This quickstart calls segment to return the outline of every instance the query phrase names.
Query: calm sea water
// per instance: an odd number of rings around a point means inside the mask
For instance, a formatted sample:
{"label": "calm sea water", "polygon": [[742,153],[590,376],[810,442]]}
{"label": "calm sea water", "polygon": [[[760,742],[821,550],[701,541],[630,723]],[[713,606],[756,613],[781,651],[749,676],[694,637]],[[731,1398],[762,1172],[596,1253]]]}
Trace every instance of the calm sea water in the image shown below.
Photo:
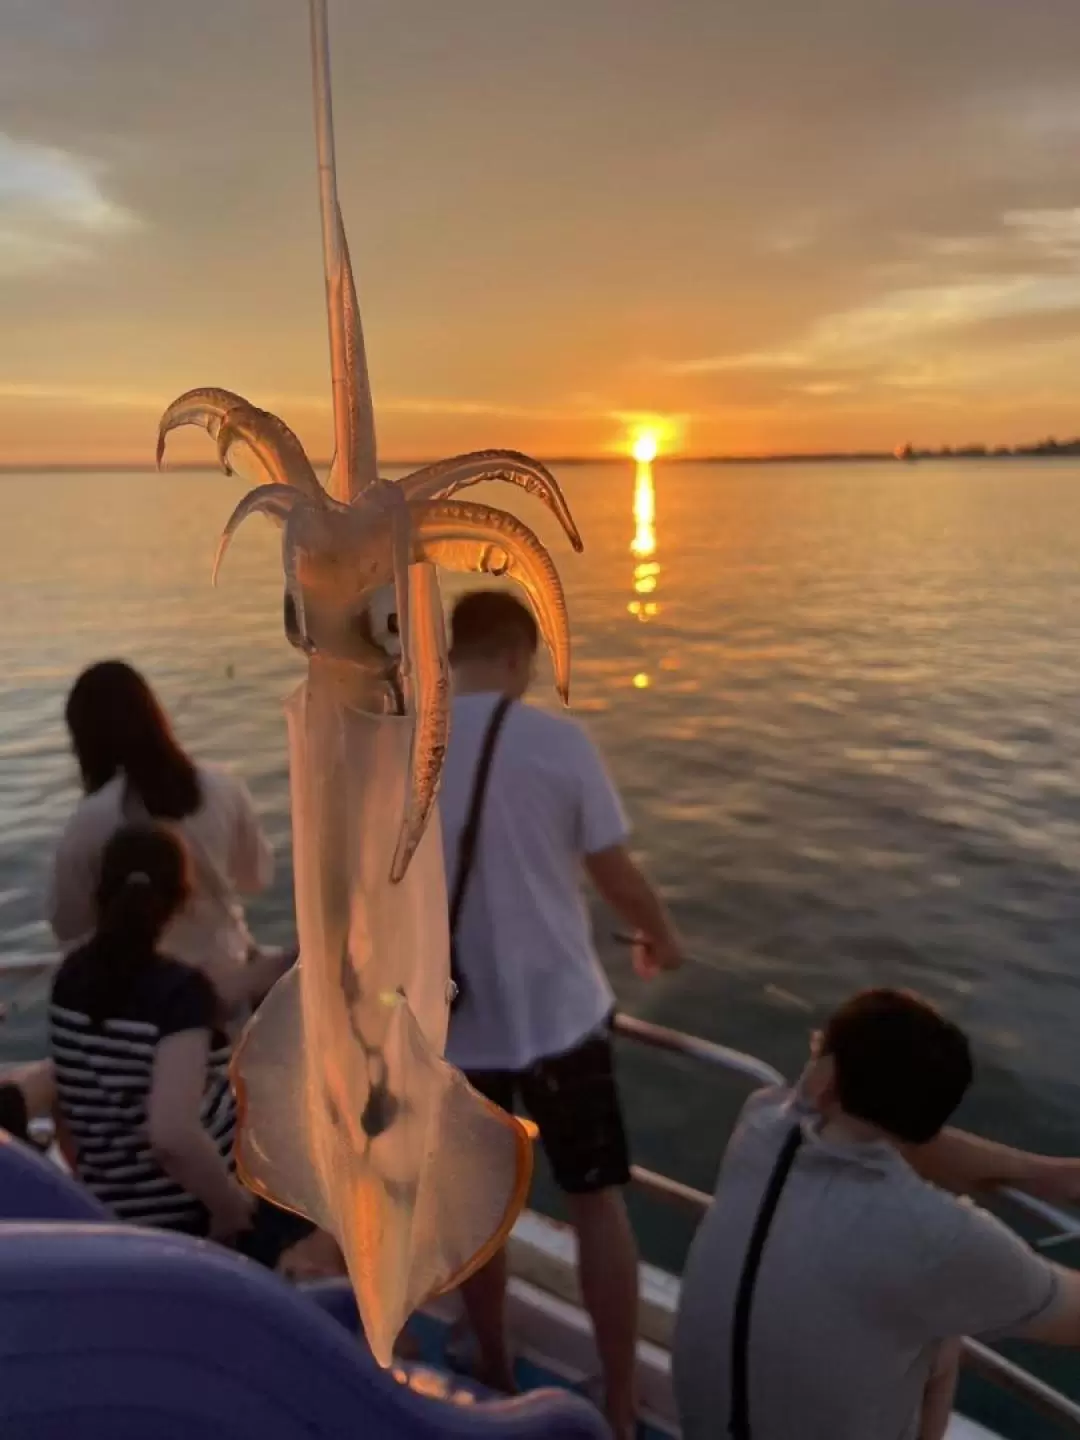
{"label": "calm sea water", "polygon": [[[1001,1139],[1080,1154],[1080,468],[1068,462],[920,465],[654,468],[651,485],[629,465],[567,468],[561,476],[588,547],[578,558],[527,499],[514,507],[552,543],[567,587],[575,638],[573,701],[603,747],[635,822],[637,847],[677,914],[696,962],[676,977],[649,986],[628,975],[621,950],[605,941],[605,958],[626,1009],[758,1053],[789,1073],[802,1061],[808,1030],[851,990],[872,983],[911,985],[933,997],[972,1034],[980,1075],[964,1118]],[[234,763],[251,784],[282,862],[273,893],[253,909],[260,937],[280,941],[292,934],[283,700],[301,668],[282,636],[277,534],[260,520],[241,532],[215,592],[208,575],[218,532],[243,486],[215,474],[0,476],[0,532],[5,536],[4,612],[0,648],[0,955],[11,966],[49,955],[41,896],[51,847],[77,793],[61,720],[65,690],[81,665],[108,655],[126,656],[149,674],[197,756]],[[670,1059],[626,1053],[625,1075],[637,1157],[697,1184],[710,1185],[739,1088]],[[30,1055],[42,1042],[42,983],[6,976],[17,1010],[0,1031],[0,1056]],[[683,1240],[642,1211],[649,1250],[671,1260]]]}

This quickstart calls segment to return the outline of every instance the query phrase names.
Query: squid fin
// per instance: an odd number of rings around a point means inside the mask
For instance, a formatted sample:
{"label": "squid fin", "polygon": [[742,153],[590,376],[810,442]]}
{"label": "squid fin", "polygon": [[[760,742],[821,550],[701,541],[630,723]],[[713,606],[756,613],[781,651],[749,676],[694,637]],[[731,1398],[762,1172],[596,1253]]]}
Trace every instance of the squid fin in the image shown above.
{"label": "squid fin", "polygon": [[238,1176],[249,1189],[266,1200],[307,1217],[322,1228],[333,1228],[305,1140],[308,1125],[299,967],[297,963],[274,986],[245,1028],[231,1060],[230,1076],[238,1101],[238,1123],[234,1154]]}
{"label": "squid fin", "polygon": [[[453,1290],[488,1262],[504,1245],[528,1198],[533,1169],[533,1152],[529,1130],[521,1121],[499,1109],[472,1088],[461,1073],[442,1061],[438,1062],[450,1073],[442,1097],[439,1132],[443,1139],[433,1158],[424,1198],[437,1213],[441,1270],[436,1276],[427,1299]],[[475,1188],[464,1181],[464,1175],[477,1176],[480,1182]],[[421,1212],[417,1223],[422,1227],[427,1217]]]}

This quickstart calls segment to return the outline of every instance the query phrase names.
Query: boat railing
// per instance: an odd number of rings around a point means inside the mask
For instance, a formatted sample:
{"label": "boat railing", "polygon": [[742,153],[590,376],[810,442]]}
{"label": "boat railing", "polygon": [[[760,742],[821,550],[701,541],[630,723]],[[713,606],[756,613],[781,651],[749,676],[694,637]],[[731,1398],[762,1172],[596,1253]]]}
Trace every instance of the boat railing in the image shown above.
{"label": "boat railing", "polygon": [[[694,1060],[762,1086],[785,1084],[784,1075],[766,1062],[744,1052],[619,1012],[613,1024],[617,1035],[636,1044]],[[1080,1437],[1080,1405],[1001,1354],[976,1340],[963,1340],[963,1364],[981,1378],[1025,1403],[1030,1409],[1062,1428],[1067,1433]],[[633,1181],[644,1192],[701,1218],[712,1199],[704,1192],[641,1165],[632,1166]],[[1008,1200],[1051,1228],[1051,1234],[1034,1243],[1043,1249],[1080,1238],[1080,1219],[1065,1210],[1017,1190],[1003,1191]]]}

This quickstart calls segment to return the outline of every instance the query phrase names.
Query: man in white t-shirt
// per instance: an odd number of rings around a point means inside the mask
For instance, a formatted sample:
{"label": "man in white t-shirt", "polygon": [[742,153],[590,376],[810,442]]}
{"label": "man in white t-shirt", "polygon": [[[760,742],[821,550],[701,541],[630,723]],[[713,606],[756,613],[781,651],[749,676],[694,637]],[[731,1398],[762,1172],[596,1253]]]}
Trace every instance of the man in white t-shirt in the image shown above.
{"label": "man in white t-shirt", "polygon": [[[461,995],[452,1017],[446,1055],[488,1099],[510,1111],[518,1099],[534,1121],[577,1232],[582,1293],[594,1327],[605,1378],[608,1416],[618,1436],[631,1434],[634,1423],[633,1379],[637,1301],[637,1252],[621,1191],[629,1179],[628,1148],[614,1076],[609,1026],[615,999],[593,947],[581,872],[639,938],[633,958],[639,973],[650,976],[679,966],[681,948],[664,906],[627,851],[628,823],[618,796],[591,739],[573,720],[519,703],[532,680],[538,636],[528,609],[506,592],[490,590],[465,595],[453,610],[451,654],[457,695],[440,799],[449,891],[453,896],[466,826],[494,716],[501,714],[479,812],[477,839],[455,930],[455,954]],[[479,1376],[500,1389],[514,1389],[504,1330],[505,1257],[500,1255],[462,1288],[466,1307],[480,1347]]]}

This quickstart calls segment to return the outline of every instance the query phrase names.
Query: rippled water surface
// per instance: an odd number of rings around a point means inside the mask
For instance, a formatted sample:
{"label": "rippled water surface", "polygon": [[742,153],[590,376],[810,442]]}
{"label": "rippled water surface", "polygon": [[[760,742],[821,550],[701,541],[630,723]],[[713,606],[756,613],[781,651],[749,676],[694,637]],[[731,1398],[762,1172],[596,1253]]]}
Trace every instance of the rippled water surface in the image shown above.
{"label": "rippled water surface", "polygon": [[[874,982],[910,984],[937,998],[974,1036],[981,1074],[966,1117],[1004,1138],[1080,1152],[1080,961],[1080,467],[1019,463],[818,467],[656,466],[652,487],[629,466],[567,468],[562,477],[588,547],[576,558],[538,515],[567,583],[575,634],[574,700],[606,752],[636,824],[637,844],[687,932],[696,963],[674,979],[650,987],[627,976],[618,947],[604,946],[621,999],[631,1011],[755,1051],[788,1071],[801,1061],[807,1030],[852,988]],[[0,476],[0,532],[5,536],[4,621],[0,644],[0,933],[6,962],[25,962],[49,954],[40,896],[51,846],[76,794],[60,716],[66,686],[84,663],[118,653],[146,669],[197,755],[235,763],[251,784],[283,863],[272,895],[254,911],[261,936],[282,940],[291,930],[289,827],[281,699],[300,671],[283,638],[276,534],[258,520],[240,534],[216,593],[207,580],[216,537],[241,487],[216,475]],[[736,1092],[730,1083],[704,1081],[679,1062],[626,1055],[626,1076],[638,1155],[698,1183],[710,1182]],[[41,1039],[41,982],[7,980],[18,1007],[0,1035],[6,1055],[30,1054]]]}

